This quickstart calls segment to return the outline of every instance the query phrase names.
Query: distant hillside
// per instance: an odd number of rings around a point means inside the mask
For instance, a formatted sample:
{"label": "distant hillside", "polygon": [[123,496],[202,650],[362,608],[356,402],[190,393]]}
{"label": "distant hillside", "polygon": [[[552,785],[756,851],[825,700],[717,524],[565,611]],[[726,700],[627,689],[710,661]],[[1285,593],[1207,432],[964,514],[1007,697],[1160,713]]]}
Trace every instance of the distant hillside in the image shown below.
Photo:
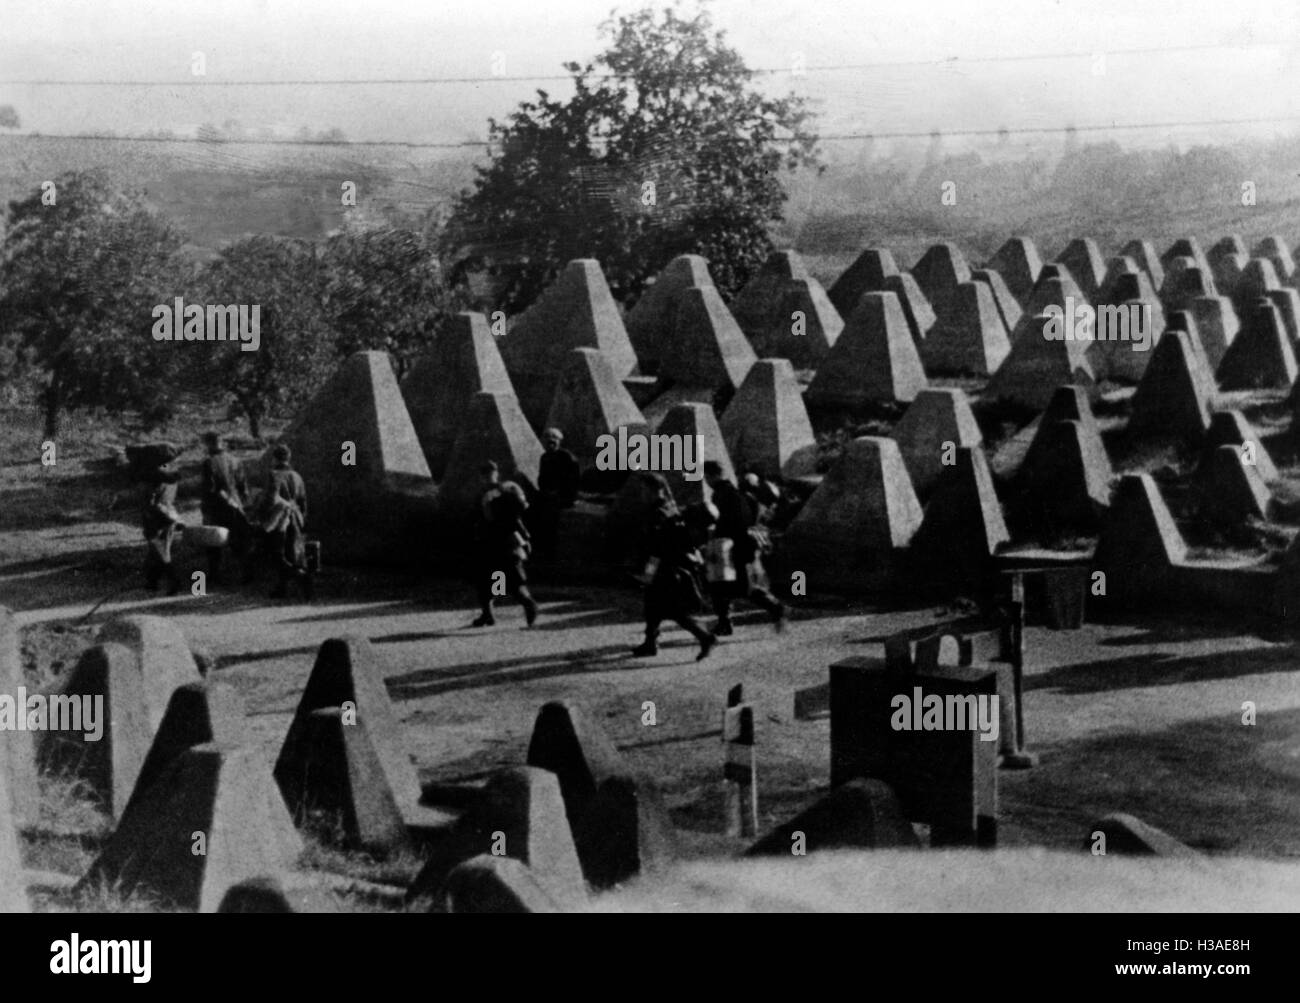
{"label": "distant hillside", "polygon": [[[357,146],[271,146],[236,142],[204,143],[157,141],[86,140],[0,135],[0,197],[5,205],[68,170],[103,166],[123,188],[140,189],[188,235],[190,251],[198,258],[208,257],[228,241],[248,234],[270,234],[309,239],[319,238],[343,225],[347,213],[364,222],[414,225],[430,211],[445,210],[453,196],[473,180],[474,151]],[[342,182],[353,181],[357,187],[357,208],[341,205]]]}

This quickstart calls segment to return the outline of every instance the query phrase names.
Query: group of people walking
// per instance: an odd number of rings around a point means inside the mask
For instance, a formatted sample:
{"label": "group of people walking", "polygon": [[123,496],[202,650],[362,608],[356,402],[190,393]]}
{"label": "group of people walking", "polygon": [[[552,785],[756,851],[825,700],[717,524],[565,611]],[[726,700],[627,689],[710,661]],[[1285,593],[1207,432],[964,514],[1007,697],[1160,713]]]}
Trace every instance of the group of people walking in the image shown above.
{"label": "group of people walking", "polygon": [[[769,590],[762,560],[769,546],[765,529],[780,495],[776,488],[753,473],[734,484],[717,461],[705,461],[702,472],[712,498],[679,508],[663,475],[642,473],[652,503],[643,531],[645,639],[633,652],[635,656],[657,655],[659,631],[664,621],[675,621],[699,642],[698,660],[708,656],[720,638],[733,634],[732,604],[744,599],[765,611],[779,631],[785,626],[786,608]],[[307,493],[303,478],[292,469],[290,447],[279,443],[271,449],[272,465],[266,486],[254,503],[242,465],[228,453],[221,435],[208,432],[204,437],[207,454],[201,466],[200,507],[204,525],[224,529],[225,545],[207,547],[208,582],[221,584],[225,550],[239,563],[244,585],[253,582],[260,552],[276,569],[277,583],[271,597],[286,597],[291,583],[299,583],[304,600],[313,599],[313,565],[306,552]],[[497,463],[487,459],[479,469],[482,482],[473,517],[474,576],[480,612],[472,627],[495,625],[495,599],[510,594],[521,604],[528,627],[535,623],[540,610],[528,587],[526,568],[535,546],[543,559],[554,559],[561,513],[576,503],[580,477],[579,461],[563,446],[563,433],[554,428],[543,431],[544,452],[536,494],[531,499],[517,483],[502,481]],[[166,581],[169,595],[180,591],[181,583],[170,552],[183,523],[175,505],[179,473],[167,462],[156,469],[144,506],[143,525],[147,546],[144,577],[151,591]],[[706,606],[706,593],[716,619],[707,631],[696,619]]]}
{"label": "group of people walking", "polygon": [[[703,473],[713,499],[678,508],[667,481],[660,474],[642,474],[652,494],[653,506],[647,530],[647,581],[644,600],[645,640],[632,652],[640,658],[657,655],[660,626],[669,619],[686,629],[699,643],[698,661],[709,656],[719,637],[734,634],[730,608],[737,599],[745,599],[767,612],[778,630],[784,629],[787,608],[770,593],[762,559],[768,548],[765,526],[777,499],[776,490],[751,473],[738,488],[715,460],[704,462]],[[705,605],[701,584],[709,596],[716,619],[712,630],[705,630],[695,618]]]}
{"label": "group of people walking", "polygon": [[[271,594],[274,598],[287,597],[290,583],[298,582],[305,600],[313,599],[312,563],[308,560],[306,535],[307,501],[305,482],[291,466],[291,451],[286,444],[276,444],[271,450],[271,467],[265,487],[255,505],[242,466],[227,450],[221,435],[211,432],[203,435],[207,454],[201,465],[200,509],[204,525],[226,530],[226,544],[206,547],[208,584],[222,584],[225,550],[239,563],[243,585],[254,581],[259,560],[268,560],[275,568],[278,582]],[[168,461],[155,469],[146,495],[142,523],[146,542],[145,585],[154,591],[165,581],[170,596],[181,590],[181,580],[172,558],[173,543],[185,526],[175,505],[180,472]]]}
{"label": "group of people walking", "polygon": [[[645,640],[632,653],[637,656],[657,655],[659,630],[665,620],[676,622],[699,641],[698,660],[707,657],[720,637],[732,635],[731,604],[744,598],[768,613],[778,630],[784,627],[787,609],[770,592],[762,562],[768,546],[765,526],[780,496],[774,487],[751,473],[735,485],[716,461],[706,461],[702,470],[713,500],[678,508],[667,480],[658,474],[642,474],[652,500],[641,547],[647,559],[644,580]],[[528,626],[535,624],[539,608],[528,587],[526,565],[536,543],[540,556],[553,558],[561,511],[574,505],[579,487],[579,462],[562,446],[563,434],[553,427],[543,432],[544,452],[534,504],[517,484],[501,482],[497,463],[488,460],[479,471],[484,480],[475,515],[476,584],[481,611],[473,626],[493,626],[495,598],[511,594],[521,603]],[[709,631],[695,619],[704,607],[706,591],[717,619]]]}

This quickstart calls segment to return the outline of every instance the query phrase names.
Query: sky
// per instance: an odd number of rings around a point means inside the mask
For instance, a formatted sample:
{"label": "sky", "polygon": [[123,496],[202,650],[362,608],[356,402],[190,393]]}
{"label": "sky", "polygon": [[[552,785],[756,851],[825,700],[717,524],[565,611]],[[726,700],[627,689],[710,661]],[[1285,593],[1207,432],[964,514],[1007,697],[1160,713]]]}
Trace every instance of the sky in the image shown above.
{"label": "sky", "polygon": [[[587,60],[602,47],[597,28],[616,0],[497,0],[483,4],[393,0],[226,0],[0,0],[0,104],[14,104],[25,131],[142,133],[162,129],[189,134],[201,123],[234,120],[289,136],[304,126],[314,131],[337,127],[350,139],[440,143],[482,138],[488,116],[504,117],[539,86],[564,95],[565,84],[508,79],[531,74],[558,74],[565,60]],[[823,134],[1079,126],[1194,120],[1300,117],[1300,3],[1295,0],[922,0],[885,4],[867,0],[716,0],[708,5],[717,24],[751,67],[779,68],[762,86],[805,94],[817,104]],[[433,85],[228,87],[221,81],[368,78],[487,77],[487,81]],[[32,80],[201,81],[201,86],[127,87],[43,86],[4,82]],[[1126,56],[1116,50],[1214,47]],[[206,72],[200,79],[190,73],[194,52],[203,52]],[[823,67],[901,62],[914,65],[840,69]],[[799,57],[808,68],[800,77],[783,72]],[[1294,124],[1258,126],[1265,135],[1296,128]],[[1220,126],[1195,131],[1222,136]]]}

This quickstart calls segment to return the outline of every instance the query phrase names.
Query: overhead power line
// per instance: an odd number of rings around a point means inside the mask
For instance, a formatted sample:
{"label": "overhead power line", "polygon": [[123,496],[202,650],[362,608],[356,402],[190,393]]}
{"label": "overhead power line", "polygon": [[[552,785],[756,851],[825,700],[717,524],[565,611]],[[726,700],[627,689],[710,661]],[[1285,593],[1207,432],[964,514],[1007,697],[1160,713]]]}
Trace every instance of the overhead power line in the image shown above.
{"label": "overhead power line", "polygon": [[[934,129],[915,131],[876,131],[829,134],[817,137],[817,142],[833,142],[890,139],[922,139],[964,136],[1041,135],[1186,128],[1226,127],[1300,122],[1300,115],[1231,119],[1217,119],[982,129]],[[241,139],[210,139],[194,137],[127,136],[86,134],[0,133],[0,139],[11,138],[114,142],[200,144],[218,149],[233,146],[298,146],[343,148],[352,147],[391,147],[415,149],[450,149],[494,146],[493,140],[470,140],[455,142],[421,142],[393,140]],[[790,141],[790,138],[777,137],[777,141]]]}
{"label": "overhead power line", "polygon": [[[229,87],[450,85],[504,82],[564,82],[572,79],[571,74],[530,74],[446,77],[227,80],[205,75],[167,80],[41,79],[0,79],[0,86],[135,87]],[[953,56],[931,59],[834,64],[800,67],[793,66],[755,68],[748,72],[757,75],[784,75],[799,76],[815,73],[876,70],[898,68],[1040,61],[1091,60],[1101,54],[1107,58],[1144,55],[1160,55],[1209,51],[1249,50],[1277,48],[1271,43],[1248,43],[1237,45],[1218,43],[1162,47],[1142,47],[1084,52],[1030,53],[975,57]],[[627,78],[625,74],[599,73],[591,75],[593,79],[606,80]],[[687,71],[674,76],[682,78],[698,75]]]}

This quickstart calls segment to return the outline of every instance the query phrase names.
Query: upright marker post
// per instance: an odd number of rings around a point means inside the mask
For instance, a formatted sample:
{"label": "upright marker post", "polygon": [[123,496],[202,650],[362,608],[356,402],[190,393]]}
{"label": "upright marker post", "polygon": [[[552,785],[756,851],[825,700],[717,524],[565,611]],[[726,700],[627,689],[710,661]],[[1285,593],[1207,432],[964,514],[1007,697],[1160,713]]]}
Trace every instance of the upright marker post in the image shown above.
{"label": "upright marker post", "polygon": [[[757,784],[754,748],[754,722],[752,705],[743,703],[743,685],[737,684],[728,693],[723,719],[724,769],[726,831],[729,836],[756,836],[758,831]],[[749,825],[747,828],[744,796],[747,788],[749,795]]]}

